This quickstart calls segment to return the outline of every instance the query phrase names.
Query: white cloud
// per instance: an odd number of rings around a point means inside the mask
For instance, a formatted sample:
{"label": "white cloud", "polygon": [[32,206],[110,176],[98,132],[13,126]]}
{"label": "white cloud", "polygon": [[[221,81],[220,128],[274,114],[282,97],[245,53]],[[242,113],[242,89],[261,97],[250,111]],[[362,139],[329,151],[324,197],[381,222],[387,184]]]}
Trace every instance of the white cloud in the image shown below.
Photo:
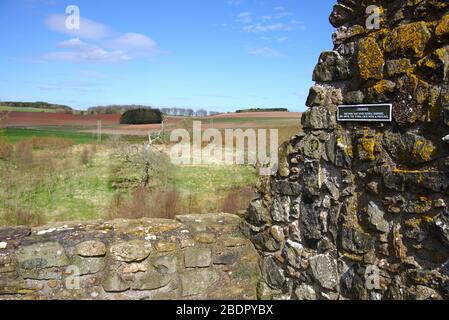
{"label": "white cloud", "polygon": [[243,31],[251,33],[270,32],[275,32],[273,31],[282,32],[290,32],[296,30],[303,30],[304,28],[303,24],[294,18],[294,14],[285,10],[285,8],[280,6],[274,8],[272,14],[263,15],[259,17],[255,17],[251,12],[243,12],[238,15],[236,21],[240,23],[244,24]]}
{"label": "white cloud", "polygon": [[252,55],[258,56],[273,57],[277,57],[281,56],[280,52],[272,48],[266,47],[262,47],[264,48],[257,48],[250,51],[248,53]]}
{"label": "white cloud", "polygon": [[238,6],[242,4],[243,0],[228,0],[227,4],[228,3],[230,5]]}
{"label": "white cloud", "polygon": [[104,63],[119,63],[128,61],[132,59],[126,52],[119,50],[106,50],[96,45],[91,45],[77,38],[62,42],[57,45],[58,48],[66,49],[70,49],[70,51],[63,51],[47,53],[44,57],[45,60],[49,60],[71,62],[88,62],[93,63],[97,62]]}
{"label": "white cloud", "polygon": [[149,37],[142,34],[136,33],[126,33],[115,38],[110,41],[108,45],[112,48],[126,51],[133,55],[149,57],[155,55],[159,50],[157,43]]}
{"label": "white cloud", "polygon": [[80,30],[70,30],[65,27],[65,15],[50,15],[45,20],[45,24],[50,30],[74,36],[72,39],[61,42],[55,46],[62,51],[51,52],[44,55],[44,60],[54,60],[72,62],[87,62],[94,63],[98,62],[105,63],[120,63],[129,61],[135,58],[149,58],[160,52],[157,43],[149,37],[143,34],[133,32],[123,33],[114,32],[104,24],[84,18],[81,19]]}
{"label": "white cloud", "polygon": [[77,30],[71,30],[66,27],[66,16],[62,14],[53,14],[48,16],[45,20],[45,25],[50,29],[54,31],[66,34],[72,36],[81,38],[92,39],[97,39],[104,38],[112,34],[111,30],[105,25],[101,23],[91,20],[84,18],[80,18],[80,28]]}
{"label": "white cloud", "polygon": [[114,39],[113,40],[113,44],[119,46],[119,47],[130,48],[138,48],[153,49],[157,48],[157,46],[156,42],[152,39],[142,34],[136,33],[126,33]]}
{"label": "white cloud", "polygon": [[237,22],[243,23],[244,24],[248,24],[252,22],[252,13],[250,12],[242,12],[237,15]]}

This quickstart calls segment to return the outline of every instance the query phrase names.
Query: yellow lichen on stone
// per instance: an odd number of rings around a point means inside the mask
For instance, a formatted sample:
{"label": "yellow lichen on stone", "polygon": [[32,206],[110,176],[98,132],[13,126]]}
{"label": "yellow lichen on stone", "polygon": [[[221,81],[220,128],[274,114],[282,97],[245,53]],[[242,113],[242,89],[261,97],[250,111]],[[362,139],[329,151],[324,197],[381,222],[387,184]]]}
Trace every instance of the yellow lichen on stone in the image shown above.
{"label": "yellow lichen on stone", "polygon": [[449,14],[447,14],[441,19],[435,30],[435,34],[438,39],[441,39],[449,35]]}
{"label": "yellow lichen on stone", "polygon": [[385,62],[383,55],[383,53],[379,47],[374,37],[368,37],[368,38],[360,40],[359,45],[359,51],[357,57],[360,78],[363,80],[367,80],[372,79],[378,80],[382,79],[383,75],[383,70]]}
{"label": "yellow lichen on stone", "polygon": [[372,161],[376,160],[375,153],[375,149],[376,143],[374,139],[370,138],[362,138],[360,139],[359,140],[359,153],[361,160]]}
{"label": "yellow lichen on stone", "polygon": [[351,145],[346,144],[341,136],[337,137],[337,143],[340,149],[341,148],[343,152],[347,157],[353,158],[353,149]]}
{"label": "yellow lichen on stone", "polygon": [[424,0],[407,0],[407,6],[415,6],[423,1]]}
{"label": "yellow lichen on stone", "polygon": [[385,51],[389,53],[394,52],[401,55],[405,55],[411,53],[415,57],[424,57],[424,52],[428,42],[431,38],[431,34],[426,25],[422,20],[421,22],[412,23],[400,26],[392,30],[388,35],[384,41],[384,47]]}
{"label": "yellow lichen on stone", "polygon": [[436,151],[436,147],[432,144],[421,140],[417,140],[413,148],[412,152],[412,156],[417,159],[424,162],[428,162],[432,160],[434,156]]}

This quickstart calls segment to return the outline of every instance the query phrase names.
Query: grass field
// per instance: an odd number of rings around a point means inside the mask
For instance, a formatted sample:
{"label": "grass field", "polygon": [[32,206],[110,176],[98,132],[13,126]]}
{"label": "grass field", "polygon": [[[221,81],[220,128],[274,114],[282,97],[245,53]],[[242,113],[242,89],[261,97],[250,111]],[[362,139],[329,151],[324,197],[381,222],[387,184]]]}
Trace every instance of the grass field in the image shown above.
{"label": "grass field", "polygon": [[74,144],[83,144],[95,142],[98,139],[96,135],[92,133],[83,133],[74,131],[66,128],[58,130],[54,129],[32,129],[12,128],[8,128],[3,130],[3,135],[6,140],[10,143],[15,143],[34,137],[55,137],[60,138],[67,139],[71,140]]}
{"label": "grass field", "polygon": [[47,113],[55,113],[59,112],[59,110],[53,109],[47,109],[27,107],[14,107],[4,106],[0,106],[0,111],[8,111],[25,112],[29,112],[38,113],[42,112]]}

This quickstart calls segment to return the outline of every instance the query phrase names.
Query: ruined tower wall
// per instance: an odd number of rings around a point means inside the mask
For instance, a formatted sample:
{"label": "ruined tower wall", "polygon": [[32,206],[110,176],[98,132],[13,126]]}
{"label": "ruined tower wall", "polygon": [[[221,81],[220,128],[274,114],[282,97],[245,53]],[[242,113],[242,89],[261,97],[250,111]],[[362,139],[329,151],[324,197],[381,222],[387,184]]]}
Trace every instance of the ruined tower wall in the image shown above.
{"label": "ruined tower wall", "polygon": [[[262,280],[258,287],[259,298],[293,299],[449,299],[449,175],[449,147],[443,139],[449,132],[449,0],[338,0],[329,20],[337,29],[333,35],[334,50],[322,53],[313,74],[314,84],[307,100],[308,111],[302,117],[303,130],[282,146],[279,172],[270,179],[261,181],[259,187],[260,197],[252,202],[247,214],[245,229],[261,255]],[[393,103],[393,122],[336,122],[337,105]],[[372,28],[376,12],[380,13],[379,28]]]}

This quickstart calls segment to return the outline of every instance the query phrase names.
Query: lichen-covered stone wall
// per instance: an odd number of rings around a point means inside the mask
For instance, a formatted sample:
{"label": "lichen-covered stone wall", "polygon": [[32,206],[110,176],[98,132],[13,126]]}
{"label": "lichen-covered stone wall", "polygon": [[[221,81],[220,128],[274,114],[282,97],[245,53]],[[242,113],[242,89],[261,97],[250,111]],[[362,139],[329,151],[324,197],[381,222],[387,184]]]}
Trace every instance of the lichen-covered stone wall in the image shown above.
{"label": "lichen-covered stone wall", "polygon": [[[259,298],[292,299],[449,299],[449,146],[446,137],[449,133],[449,0],[338,0],[329,20],[337,29],[333,35],[334,50],[322,53],[313,74],[315,85],[311,88],[307,102],[308,110],[302,117],[303,131],[282,146],[279,173],[275,176],[261,181],[258,187],[261,196],[252,202],[246,217],[246,232],[260,252],[262,281],[258,285]],[[359,123],[337,122],[335,113],[339,104],[392,103],[394,120],[390,123]],[[368,29],[366,23],[373,11],[366,8],[375,4],[380,14],[380,28]]]}
{"label": "lichen-covered stone wall", "polygon": [[108,222],[70,223],[65,225],[59,224],[37,228],[0,228],[0,299],[158,299],[255,299],[257,282],[259,277],[258,254],[249,240],[242,236],[239,226],[241,221],[239,217],[227,214],[178,216],[176,220],[149,219],[135,220],[116,220]]}

